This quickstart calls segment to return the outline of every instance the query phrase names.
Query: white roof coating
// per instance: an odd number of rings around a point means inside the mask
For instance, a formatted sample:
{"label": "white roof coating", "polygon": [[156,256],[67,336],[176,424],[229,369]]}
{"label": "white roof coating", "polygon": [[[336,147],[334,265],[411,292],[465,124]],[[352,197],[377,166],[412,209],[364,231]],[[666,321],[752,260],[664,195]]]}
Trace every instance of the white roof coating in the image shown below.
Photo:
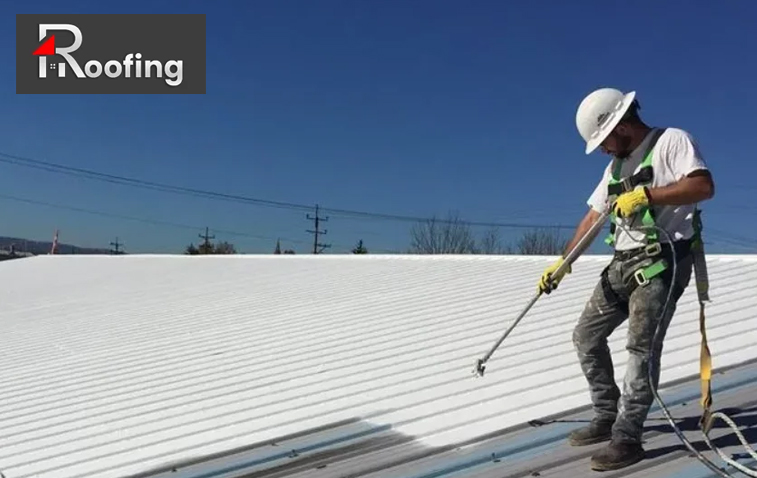
{"label": "white roof coating", "polygon": [[[405,452],[455,444],[589,403],[587,388],[572,347],[571,331],[609,256],[582,256],[556,292],[540,299],[488,362],[484,378],[472,374],[476,360],[485,354],[535,293],[538,277],[553,258],[516,256],[309,255],[221,256],[46,256],[0,262],[0,392],[0,470],[5,478],[116,478],[139,474],[164,478],[233,478],[281,466],[295,453],[300,459],[359,443],[384,440],[407,441]],[[757,358],[757,256],[709,255],[708,260],[712,302],[707,305],[708,336],[715,369]],[[662,383],[699,373],[698,305],[693,281],[680,303],[664,349]],[[620,380],[626,361],[624,324],[610,340]],[[373,453],[361,466],[380,468],[382,461],[401,460],[397,449]],[[369,477],[422,476],[424,461],[414,461],[412,474],[376,472]],[[239,449],[240,454],[199,461],[205,456]],[[306,476],[336,476],[350,469],[312,474]]]}

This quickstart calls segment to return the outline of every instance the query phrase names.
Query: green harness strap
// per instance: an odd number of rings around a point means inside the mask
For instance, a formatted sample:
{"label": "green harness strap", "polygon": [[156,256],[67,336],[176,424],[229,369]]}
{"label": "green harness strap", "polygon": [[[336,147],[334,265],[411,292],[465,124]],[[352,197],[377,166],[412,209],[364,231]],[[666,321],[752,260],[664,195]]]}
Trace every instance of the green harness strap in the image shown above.
{"label": "green harness strap", "polygon": [[[666,129],[662,128],[654,131],[643,160],[637,173],[625,179],[621,179],[622,162],[615,158],[611,177],[608,182],[608,198],[611,203],[623,192],[629,191],[637,187],[649,186],[653,179],[653,170],[652,166],[653,150],[659,138]],[[649,256],[657,255],[661,251],[658,231],[655,227],[655,216],[653,208],[648,206],[641,209],[638,213],[641,219],[641,223],[644,229],[647,242],[646,251]],[[667,269],[666,261],[661,259],[648,266],[635,272],[635,277],[639,285],[644,285],[651,279]],[[615,245],[615,238],[617,227],[617,218],[613,210],[610,215],[610,232],[604,242],[611,246]]]}
{"label": "green harness strap", "polygon": [[[655,223],[654,212],[650,207],[644,207],[639,213],[641,216],[642,225],[647,227],[646,236],[649,244],[657,242],[659,239],[657,230],[652,227]],[[620,179],[622,163],[616,160],[614,169],[611,177],[608,183],[608,188],[614,185],[622,185],[624,181]],[[614,211],[610,213],[611,227],[610,232],[605,240],[608,245],[614,245],[615,241],[616,223],[617,219]],[[648,167],[651,171],[653,154],[651,147],[641,165],[639,173]],[[650,178],[650,181],[638,183],[637,186],[647,186],[652,183]],[[610,194],[610,202],[612,202],[617,198],[618,194]]]}

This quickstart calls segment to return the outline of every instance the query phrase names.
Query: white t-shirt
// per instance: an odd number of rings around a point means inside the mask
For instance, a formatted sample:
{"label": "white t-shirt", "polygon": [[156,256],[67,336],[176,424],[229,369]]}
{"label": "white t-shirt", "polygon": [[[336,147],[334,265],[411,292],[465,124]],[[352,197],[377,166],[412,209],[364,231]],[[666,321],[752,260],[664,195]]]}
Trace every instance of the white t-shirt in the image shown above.
{"label": "white t-shirt", "polygon": [[[690,134],[683,130],[675,128],[667,128],[657,141],[652,154],[653,181],[650,188],[662,187],[678,181],[694,171],[708,169],[695,141]],[[691,238],[694,232],[692,227],[693,214],[696,204],[679,206],[653,206],[655,215],[655,224],[668,232],[674,241]],[[638,229],[641,224],[641,213],[627,218],[616,218],[615,250],[626,250],[636,248],[646,244],[645,234],[643,230]],[[603,210],[608,197],[607,186],[612,173],[613,162],[611,159],[604,172],[603,177],[588,200],[588,205],[599,213]],[[653,130],[638,147],[622,162],[621,179],[635,174],[639,169],[652,136]],[[658,236],[661,242],[668,242],[666,235],[658,230]]]}

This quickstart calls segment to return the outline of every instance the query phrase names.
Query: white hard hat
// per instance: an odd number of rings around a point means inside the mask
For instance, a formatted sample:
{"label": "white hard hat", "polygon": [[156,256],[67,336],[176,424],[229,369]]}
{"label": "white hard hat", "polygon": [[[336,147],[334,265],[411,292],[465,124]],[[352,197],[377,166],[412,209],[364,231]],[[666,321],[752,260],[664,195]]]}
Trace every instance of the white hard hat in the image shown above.
{"label": "white hard hat", "polygon": [[586,155],[590,154],[605,140],[622,118],[635,99],[635,90],[625,94],[615,88],[602,88],[594,91],[584,98],[577,109],[576,118],[576,125],[580,134],[586,142]]}

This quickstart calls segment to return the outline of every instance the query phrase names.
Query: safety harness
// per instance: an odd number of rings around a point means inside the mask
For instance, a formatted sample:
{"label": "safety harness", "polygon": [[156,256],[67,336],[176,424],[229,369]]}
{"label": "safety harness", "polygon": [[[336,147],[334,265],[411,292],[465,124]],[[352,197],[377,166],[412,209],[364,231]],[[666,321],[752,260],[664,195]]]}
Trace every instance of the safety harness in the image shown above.
{"label": "safety harness", "polygon": [[[700,353],[700,370],[702,415],[699,424],[706,437],[712,427],[715,416],[712,411],[712,394],[711,390],[712,364],[711,355],[707,340],[705,314],[705,302],[709,301],[709,284],[702,232],[701,211],[697,206],[694,211],[693,220],[694,234],[690,242],[690,252],[692,256],[698,301],[700,306],[699,317],[699,325],[701,338]],[[608,183],[608,197],[611,204],[617,197],[640,186],[648,186],[652,183],[654,176],[652,164],[653,150],[661,135],[665,132],[665,128],[658,128],[653,132],[644,154],[644,158],[638,171],[629,177],[621,178],[622,162],[615,157],[612,167],[612,175]],[[640,210],[637,217],[640,217],[647,241],[643,251],[646,257],[653,257],[660,254],[662,248],[655,222],[655,213],[652,207],[648,206]],[[644,285],[652,278],[665,271],[669,266],[663,257],[651,264],[636,271],[634,277],[638,285]],[[608,245],[614,245],[617,226],[615,213],[610,213],[610,232],[605,241]],[[732,464],[733,460],[725,460]]]}
{"label": "safety harness", "polygon": [[[661,135],[665,132],[665,128],[658,128],[653,131],[645,152],[644,158],[637,173],[621,179],[622,163],[618,158],[614,158],[611,177],[608,182],[608,198],[610,203],[614,202],[617,197],[640,186],[650,186],[654,177],[652,164],[653,150]],[[655,226],[655,212],[651,206],[646,206],[639,211],[638,215],[644,228],[647,242],[644,251],[646,257],[654,257],[660,254],[662,249],[659,239],[659,234]],[[666,261],[662,258],[636,271],[634,275],[637,285],[645,285],[649,280],[665,271],[668,266]],[[611,246],[615,245],[616,225],[617,218],[613,210],[610,215],[610,231],[604,242]]]}

